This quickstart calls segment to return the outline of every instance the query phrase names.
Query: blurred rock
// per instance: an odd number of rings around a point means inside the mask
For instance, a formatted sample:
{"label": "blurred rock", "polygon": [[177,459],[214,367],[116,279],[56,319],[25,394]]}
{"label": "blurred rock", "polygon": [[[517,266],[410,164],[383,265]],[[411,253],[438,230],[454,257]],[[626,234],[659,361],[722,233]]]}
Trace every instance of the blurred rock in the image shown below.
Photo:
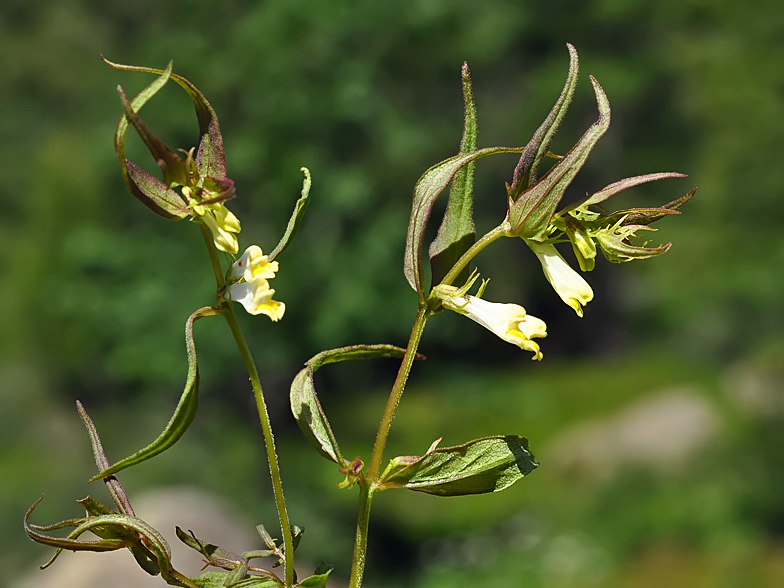
{"label": "blurred rock", "polygon": [[745,413],[755,417],[763,417],[774,418],[784,415],[784,373],[776,369],[756,367],[748,364],[739,364],[729,369],[724,382],[724,391],[733,404]]}
{"label": "blurred rock", "polygon": [[609,479],[623,467],[633,465],[647,467],[662,473],[677,471],[719,435],[722,428],[720,415],[714,405],[697,389],[683,388],[650,395],[630,405],[614,416],[582,422],[566,430],[544,450],[542,460],[563,474],[599,479]]}
{"label": "blurred rock", "polygon": [[[176,539],[175,524],[186,530],[193,530],[197,537],[235,552],[262,548],[261,541],[251,522],[245,521],[229,508],[220,498],[196,489],[186,487],[160,489],[141,494],[133,503],[137,515],[149,523],[164,535],[171,546],[175,569],[189,576],[199,576],[203,565],[202,556]],[[167,584],[158,576],[150,576],[139,567],[128,550],[124,549],[115,552],[101,553],[82,552],[76,553],[66,552],[48,569],[41,571],[35,570],[12,588],[160,588]]]}

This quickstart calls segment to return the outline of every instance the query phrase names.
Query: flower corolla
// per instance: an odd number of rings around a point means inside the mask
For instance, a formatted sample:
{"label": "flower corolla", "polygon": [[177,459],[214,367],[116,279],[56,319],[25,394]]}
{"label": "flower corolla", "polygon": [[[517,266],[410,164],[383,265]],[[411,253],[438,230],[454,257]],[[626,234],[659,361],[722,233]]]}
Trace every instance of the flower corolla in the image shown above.
{"label": "flower corolla", "polygon": [[285,304],[271,299],[276,291],[270,288],[268,279],[273,278],[278,269],[278,263],[274,261],[270,263],[258,245],[251,245],[231,267],[228,274],[229,282],[225,296],[227,300],[239,302],[249,314],[255,315],[262,314],[266,315],[273,321],[277,321],[282,318],[285,312]]}
{"label": "flower corolla", "polygon": [[524,308],[516,304],[490,302],[479,297],[463,294],[455,287],[442,285],[435,288],[435,293],[442,301],[442,305],[446,308],[468,317],[489,330],[502,339],[519,347],[534,353],[533,360],[541,360],[543,356],[538,344],[531,339],[547,337],[546,324],[541,319],[527,314]]}
{"label": "flower corolla", "polygon": [[578,316],[583,317],[583,306],[593,299],[593,292],[590,286],[563,258],[553,244],[544,244],[529,240],[524,240],[537,256],[542,266],[545,276],[561,299],[568,305],[574,309]]}
{"label": "flower corolla", "polygon": [[[222,203],[204,204],[193,203],[192,209],[210,230],[212,234],[215,245],[219,250],[232,254],[237,254],[239,249],[237,235],[241,230],[240,220]],[[183,188],[183,193],[190,188]]]}

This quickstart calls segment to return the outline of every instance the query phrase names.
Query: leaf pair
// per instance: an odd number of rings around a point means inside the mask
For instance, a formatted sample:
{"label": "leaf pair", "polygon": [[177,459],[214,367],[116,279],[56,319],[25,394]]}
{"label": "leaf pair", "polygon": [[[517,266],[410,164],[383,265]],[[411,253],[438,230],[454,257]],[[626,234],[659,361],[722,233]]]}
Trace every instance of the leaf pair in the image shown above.
{"label": "leaf pair", "polygon": [[[402,488],[443,496],[453,496],[501,491],[537,467],[533,454],[529,451],[526,438],[509,435],[482,438],[455,447],[437,448],[438,441],[422,456],[404,456],[393,458],[378,482],[377,489]],[[323,352],[313,357],[294,379],[291,388],[291,405],[294,416],[308,441],[325,458],[338,464],[344,473],[351,473],[356,460],[350,463],[342,456],[336,439],[316,394],[313,373],[323,365],[351,359],[364,359],[376,357],[403,357],[405,349],[386,345],[357,345]]]}

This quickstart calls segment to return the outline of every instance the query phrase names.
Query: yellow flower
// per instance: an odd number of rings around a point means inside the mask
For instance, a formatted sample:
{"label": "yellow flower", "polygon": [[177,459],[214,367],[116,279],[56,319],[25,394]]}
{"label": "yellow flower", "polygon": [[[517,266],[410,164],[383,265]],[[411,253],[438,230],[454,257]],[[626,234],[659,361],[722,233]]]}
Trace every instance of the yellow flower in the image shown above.
{"label": "yellow flower", "polygon": [[541,360],[543,356],[538,344],[531,339],[546,337],[546,324],[541,319],[527,314],[524,308],[516,304],[491,302],[478,297],[465,294],[461,295],[457,288],[450,286],[438,286],[435,290],[436,295],[441,298],[443,306],[467,317],[485,327],[502,339],[519,347],[534,353],[533,360]]}
{"label": "yellow flower", "polygon": [[[212,233],[215,245],[220,250],[232,254],[237,254],[239,249],[238,242],[236,235],[241,231],[240,220],[222,203],[214,204],[193,204],[192,209],[207,226]],[[189,191],[188,195],[190,195],[190,188],[183,188],[183,192]]]}
{"label": "yellow flower", "polygon": [[269,262],[268,257],[264,255],[260,247],[256,245],[251,245],[236,262],[232,265],[229,276],[230,280],[241,280],[250,281],[256,278],[262,278],[269,279],[274,278],[279,266],[277,261]]}
{"label": "yellow flower", "polygon": [[263,278],[255,278],[250,281],[245,281],[228,286],[227,300],[239,302],[249,314],[254,315],[262,314],[266,315],[273,321],[277,321],[284,315],[285,309],[285,303],[272,300],[275,290],[269,287],[269,282]]}
{"label": "yellow flower", "polygon": [[270,288],[268,280],[274,277],[278,269],[278,261],[269,262],[268,257],[264,255],[260,247],[252,244],[231,267],[228,276],[229,283],[226,296],[227,300],[239,302],[250,315],[264,314],[274,321],[278,321],[285,314],[285,303],[272,300],[275,290]]}
{"label": "yellow flower", "polygon": [[583,317],[583,306],[593,299],[593,292],[590,286],[563,258],[552,244],[544,244],[529,240],[524,240],[538,257],[546,277],[562,300],[568,305],[574,309],[578,316]]}

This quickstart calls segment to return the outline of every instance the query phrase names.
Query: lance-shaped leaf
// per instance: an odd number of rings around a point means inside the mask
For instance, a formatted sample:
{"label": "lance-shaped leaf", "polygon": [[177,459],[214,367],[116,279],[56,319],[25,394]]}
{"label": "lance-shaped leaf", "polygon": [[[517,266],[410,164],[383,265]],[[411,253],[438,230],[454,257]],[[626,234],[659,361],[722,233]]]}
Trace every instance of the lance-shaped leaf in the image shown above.
{"label": "lance-shaped leaf", "polygon": [[297,585],[302,588],[322,588],[324,587],[331,572],[334,568],[333,566],[329,565],[322,561],[315,571],[313,575],[304,579]]}
{"label": "lance-shaped leaf", "polygon": [[561,159],[534,185],[522,193],[516,201],[509,200],[509,221],[514,234],[526,238],[532,238],[542,233],[547,227],[565,191],[584,164],[597,141],[608,129],[610,122],[610,106],[604,91],[595,79],[590,77],[595,93],[600,115],[598,121],[591,126],[575,146]]}
{"label": "lance-shaped leaf", "polygon": [[[105,455],[100,438],[93,422],[79,401],[77,401],[77,410],[87,430],[92,446],[95,462],[98,470],[103,471],[109,468],[109,462]],[[115,503],[121,514],[136,516],[125,490],[115,476],[111,475],[104,478],[104,482],[110,495]],[[92,515],[109,514],[112,510],[100,503],[94,504],[88,495],[83,505]]]}
{"label": "lance-shaped leaf", "polygon": [[521,153],[523,148],[490,147],[469,153],[456,155],[433,166],[422,175],[415,185],[412,208],[407,233],[404,260],[404,272],[408,282],[419,295],[420,301],[425,299],[421,255],[425,228],[435,202],[438,197],[453,180],[456,174],[464,167],[480,158],[490,155],[501,153]]}
{"label": "lance-shaped leaf", "polygon": [[648,225],[661,219],[661,218],[675,214],[680,214],[679,209],[695,195],[697,189],[695,188],[685,195],[658,208],[639,208],[623,210],[614,212],[605,217],[607,223],[615,223],[622,220],[622,225],[633,224],[644,225]]}
{"label": "lance-shaped leaf", "polygon": [[585,207],[598,204],[606,200],[624,190],[646,183],[662,179],[673,178],[683,178],[688,176],[684,174],[673,172],[662,172],[627,178],[621,180],[605,187],[582,201],[576,203],[567,208],[570,210],[577,207]]}
{"label": "lance-shaped leaf", "polygon": [[170,149],[153,133],[149,129],[134,110],[127,98],[121,86],[118,86],[118,91],[127,118],[132,124],[163,172],[165,184],[169,187],[176,185],[187,185],[187,175],[186,162]]}
{"label": "lance-shaped leaf", "polygon": [[535,469],[538,465],[528,447],[527,439],[514,435],[481,438],[455,447],[437,448],[437,440],[423,457],[404,456],[393,459],[379,482],[382,488],[403,488],[443,496],[453,496],[494,492],[503,490]]}
{"label": "lance-shaped leaf", "polygon": [[[218,122],[217,116],[210,104],[197,88],[185,78],[176,74],[171,74],[171,79],[180,85],[190,96],[194,104],[199,125],[200,133],[196,162],[201,177],[226,178],[226,168],[223,141]],[[144,67],[124,65],[111,62],[102,56],[103,61],[115,69],[160,74],[164,74],[162,70]],[[138,112],[138,108],[133,109]]]}
{"label": "lance-shaped leaf", "polygon": [[203,317],[219,314],[219,310],[212,307],[204,307],[191,315],[186,323],[186,348],[188,359],[188,370],[185,387],[172,417],[159,437],[148,446],[107,468],[97,475],[91,478],[90,482],[109,476],[133,465],[140,463],[161,453],[176,443],[191,424],[198,409],[199,397],[198,389],[199,379],[198,365],[193,334],[193,323]]}
{"label": "lance-shaped leaf", "polygon": [[[125,144],[130,123],[128,117],[125,113],[120,119],[115,132],[114,143],[115,151],[119,159],[124,178],[131,194],[152,210],[161,216],[172,219],[186,218],[190,213],[179,195],[173,190],[125,158]],[[170,62],[166,70],[161,72],[159,77],[132,100],[126,105],[130,111],[136,113],[164,86],[171,76],[172,63]],[[118,88],[123,98],[122,90]]]}
{"label": "lance-shaped leaf", "polygon": [[[471,162],[457,172],[453,179],[445,214],[435,240],[431,244],[429,250],[431,269],[432,284],[437,285],[460,258],[474,243],[476,231],[473,219],[473,183],[475,162]],[[464,62],[462,70],[462,77],[465,117],[463,134],[460,149],[461,155],[477,150],[477,118],[468,65]],[[470,274],[467,266],[456,279],[458,283],[464,283]]]}
{"label": "lance-shaped leaf", "polygon": [[291,385],[290,399],[292,412],[302,432],[314,448],[323,456],[344,468],[348,467],[349,463],[341,454],[336,439],[318,399],[313,378],[314,372],[324,365],[347,360],[386,357],[402,357],[405,353],[404,349],[389,345],[357,345],[321,352],[308,361],[305,368],[298,373]]}
{"label": "lance-shaped leaf", "polygon": [[521,192],[536,183],[538,169],[542,161],[547,154],[551,143],[571,103],[577,83],[579,70],[579,62],[576,50],[571,44],[567,44],[570,56],[570,63],[566,83],[558,100],[545,120],[537,130],[523,152],[514,173],[512,186],[508,186],[508,193],[511,200],[515,201]]}
{"label": "lance-shaped leaf", "polygon": [[285,232],[279,243],[270,254],[267,258],[270,262],[288,247],[289,244],[295,235],[300,224],[303,218],[309,202],[309,194],[311,186],[311,175],[308,169],[304,167],[301,170],[305,176],[301,193],[301,196],[296,203]]}

